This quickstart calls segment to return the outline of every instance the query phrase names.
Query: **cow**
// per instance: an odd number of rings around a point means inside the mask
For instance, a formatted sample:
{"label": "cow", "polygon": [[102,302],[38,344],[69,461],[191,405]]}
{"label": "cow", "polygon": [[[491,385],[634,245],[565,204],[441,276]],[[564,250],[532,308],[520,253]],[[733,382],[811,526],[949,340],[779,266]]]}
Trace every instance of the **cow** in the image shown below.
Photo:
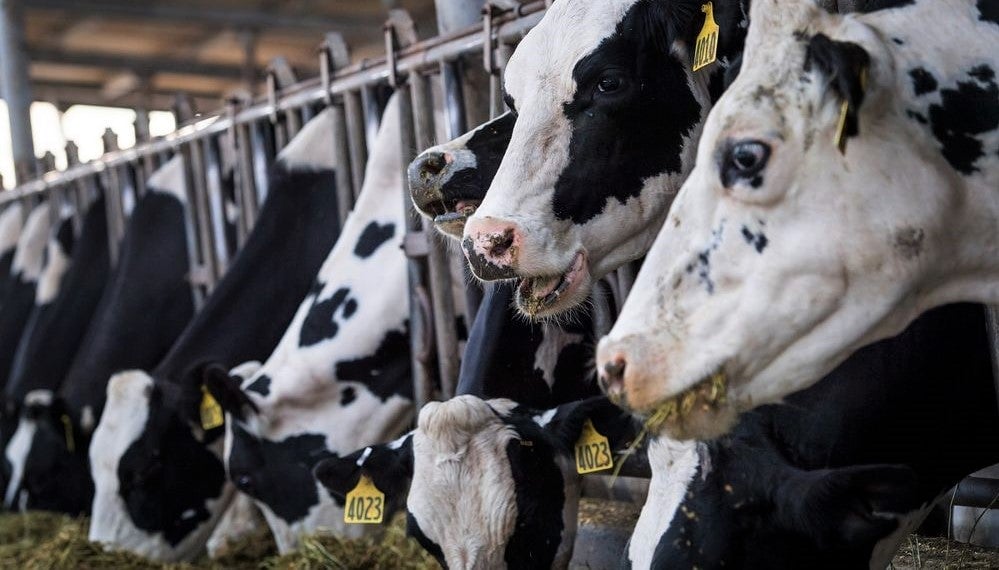
{"label": "cow", "polygon": [[203,549],[209,533],[234,493],[226,483],[221,454],[225,426],[200,422],[202,404],[214,410],[205,396],[203,374],[209,362],[228,367],[251,361],[263,361],[278,343],[338,235],[331,113],[326,111],[309,122],[279,155],[270,174],[270,191],[251,234],[226,273],[164,359],[151,371],[126,371],[109,380],[105,408],[90,445],[89,456],[95,490],[89,539],[162,561],[190,558]]}
{"label": "cow", "polygon": [[24,221],[24,208],[20,202],[16,202],[7,206],[0,214],[0,307],[2,307],[4,297],[8,288],[11,277],[11,268],[17,245]]}
{"label": "cow", "polygon": [[662,427],[675,437],[707,438],[726,431],[739,411],[772,402],[810,385],[861,346],[896,333],[926,309],[957,300],[999,303],[999,126],[999,25],[993,3],[968,0],[914,1],[866,15],[830,16],[808,1],[778,2],[766,0],[753,3],[749,37],[741,72],[711,116],[700,144],[697,166],[678,197],[616,325],[600,345],[598,362],[612,395],[637,413],[665,415],[678,402],[688,401],[688,414],[674,414]]}
{"label": "cow", "polygon": [[231,378],[224,368],[212,367],[206,373],[205,385],[228,414],[225,453],[227,475],[239,491],[253,498],[264,515],[281,553],[295,549],[300,536],[323,528],[354,537],[363,527],[343,525],[343,503],[336,503],[312,477],[312,467],[323,457],[351,452],[357,448],[390,440],[402,433],[413,420],[413,396],[407,298],[407,259],[401,247],[405,232],[398,106],[393,98],[387,107],[367,165],[363,188],[337,242],[316,275],[314,283],[280,342],[261,368],[245,379]]}
{"label": "cow", "polygon": [[[505,97],[514,119],[508,147],[483,200],[464,225],[462,245],[475,276],[487,280],[518,278],[517,307],[528,317],[541,318],[570,311],[585,300],[593,282],[625,263],[639,258],[647,251],[666,214],[671,199],[693,165],[696,142],[708,111],[722,89],[723,71],[741,50],[746,23],[742,1],[713,2],[711,14],[701,13],[702,1],[577,0],[555,3],[514,51],[504,74]],[[708,17],[719,26],[715,63],[692,72],[695,39]]]}
{"label": "cow", "polygon": [[[16,350],[34,305],[35,295],[38,281],[42,273],[51,225],[51,220],[48,203],[42,203],[32,210],[25,222],[24,228],[19,237],[11,268],[7,291],[0,309],[0,387],[6,387]],[[67,229],[61,233],[63,247],[68,247],[72,239],[72,232]]]}
{"label": "cow", "polygon": [[982,306],[953,304],[925,313],[900,335],[863,348],[815,386],[789,397],[785,405],[766,405],[740,419],[730,435],[706,442],[672,440],[665,436],[651,441],[648,453],[653,472],[649,495],[633,534],[627,555],[632,568],[887,568],[900,543],[918,525],[937,498],[971,472],[999,461],[999,417]]}
{"label": "cow", "polygon": [[182,159],[178,154],[149,178],[146,192],[132,211],[121,245],[119,258],[82,343],[57,394],[47,391],[44,397],[35,392],[34,403],[23,412],[18,429],[34,435],[22,449],[28,454],[15,460],[23,464],[18,489],[10,489],[11,493],[23,493],[26,508],[80,514],[89,512],[93,494],[87,455],[90,438],[103,410],[107,381],[116,371],[155,366],[166,354],[194,313],[192,291],[187,279],[189,269],[185,227],[186,189]]}
{"label": "cow", "polygon": [[533,410],[506,399],[485,400],[466,394],[446,402],[431,402],[420,411],[417,429],[394,442],[362,449],[348,456],[325,459],[316,466],[316,477],[343,501],[364,475],[384,494],[384,512],[386,517],[406,502],[408,532],[445,567],[460,570],[475,568],[567,568],[576,530],[580,479],[572,453],[587,419],[606,440],[599,450],[610,461],[612,452],[638,433],[633,420],[601,396],[545,410]]}
{"label": "cow", "polygon": [[418,211],[432,220],[436,229],[451,239],[460,240],[468,217],[476,210],[483,200],[509,144],[516,118],[512,112],[508,111],[498,117],[453,140],[425,150],[410,164],[407,170],[411,198]]}

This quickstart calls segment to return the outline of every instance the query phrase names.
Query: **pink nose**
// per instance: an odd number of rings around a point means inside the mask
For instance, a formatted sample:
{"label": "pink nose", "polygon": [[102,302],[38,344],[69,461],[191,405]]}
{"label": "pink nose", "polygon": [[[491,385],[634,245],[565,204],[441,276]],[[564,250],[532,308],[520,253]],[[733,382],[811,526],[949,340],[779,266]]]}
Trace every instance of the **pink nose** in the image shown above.
{"label": "pink nose", "polygon": [[598,383],[603,390],[612,400],[619,404],[623,404],[624,388],[624,376],[627,363],[624,353],[618,353],[611,359],[605,362],[598,370]]}
{"label": "pink nose", "polygon": [[489,217],[480,218],[472,217],[466,223],[464,239],[462,245],[473,273],[481,280],[488,281],[517,277],[514,270],[522,241],[522,232],[518,225],[510,221]]}

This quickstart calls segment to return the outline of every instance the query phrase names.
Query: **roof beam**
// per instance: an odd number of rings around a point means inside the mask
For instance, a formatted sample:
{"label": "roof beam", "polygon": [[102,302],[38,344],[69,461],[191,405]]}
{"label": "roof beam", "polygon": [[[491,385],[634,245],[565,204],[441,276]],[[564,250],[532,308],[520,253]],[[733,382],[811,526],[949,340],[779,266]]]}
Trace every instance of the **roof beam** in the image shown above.
{"label": "roof beam", "polygon": [[[103,86],[98,84],[52,82],[48,81],[41,82],[35,81],[33,85],[34,100],[49,102],[65,107],[77,104],[128,108],[132,109],[141,108],[149,110],[171,111],[178,92],[162,90],[138,91],[109,100],[103,92]],[[204,112],[215,111],[222,107],[221,96],[210,93],[190,93],[198,110]]]}
{"label": "roof beam", "polygon": [[169,3],[127,2],[116,0],[32,0],[24,4],[27,11],[45,10],[69,12],[91,16],[98,14],[104,17],[110,17],[152,21],[196,23],[243,28],[264,28],[309,29],[325,31],[363,28],[370,29],[372,23],[371,18],[351,16],[328,17],[313,15],[300,16],[243,9],[214,9],[206,7],[177,6]]}
{"label": "roof beam", "polygon": [[66,50],[29,48],[28,55],[32,63],[45,63],[103,68],[109,68],[115,70],[129,70],[141,76],[147,76],[157,73],[171,73],[217,77],[225,79],[241,79],[244,72],[242,66],[198,62],[185,59],[158,57],[150,58],[98,53],[77,52]]}

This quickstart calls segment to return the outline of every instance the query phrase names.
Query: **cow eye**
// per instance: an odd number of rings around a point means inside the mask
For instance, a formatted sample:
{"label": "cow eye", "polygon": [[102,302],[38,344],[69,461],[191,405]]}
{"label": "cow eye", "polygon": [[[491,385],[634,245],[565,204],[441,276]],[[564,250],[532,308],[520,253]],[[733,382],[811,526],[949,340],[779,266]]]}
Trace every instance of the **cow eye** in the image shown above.
{"label": "cow eye", "polygon": [[598,91],[605,94],[616,92],[621,88],[622,82],[620,77],[614,76],[604,76],[598,81],[597,86]]}
{"label": "cow eye", "polygon": [[762,141],[754,140],[742,140],[729,146],[722,160],[722,177],[724,185],[728,187],[741,180],[752,180],[766,167],[770,154],[770,146]]}

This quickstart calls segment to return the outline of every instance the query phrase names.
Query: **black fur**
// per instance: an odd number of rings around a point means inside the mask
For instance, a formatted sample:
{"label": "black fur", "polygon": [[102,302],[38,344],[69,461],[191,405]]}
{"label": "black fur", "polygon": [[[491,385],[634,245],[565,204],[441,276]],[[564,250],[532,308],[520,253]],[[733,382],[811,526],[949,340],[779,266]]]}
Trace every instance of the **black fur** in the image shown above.
{"label": "black fur", "polygon": [[830,89],[840,101],[846,101],[848,105],[844,130],[845,138],[856,136],[859,132],[858,118],[859,110],[865,95],[864,77],[870,65],[870,55],[860,46],[850,42],[835,41],[823,34],[817,34],[808,41],[805,70],[816,69],[828,79]]}

